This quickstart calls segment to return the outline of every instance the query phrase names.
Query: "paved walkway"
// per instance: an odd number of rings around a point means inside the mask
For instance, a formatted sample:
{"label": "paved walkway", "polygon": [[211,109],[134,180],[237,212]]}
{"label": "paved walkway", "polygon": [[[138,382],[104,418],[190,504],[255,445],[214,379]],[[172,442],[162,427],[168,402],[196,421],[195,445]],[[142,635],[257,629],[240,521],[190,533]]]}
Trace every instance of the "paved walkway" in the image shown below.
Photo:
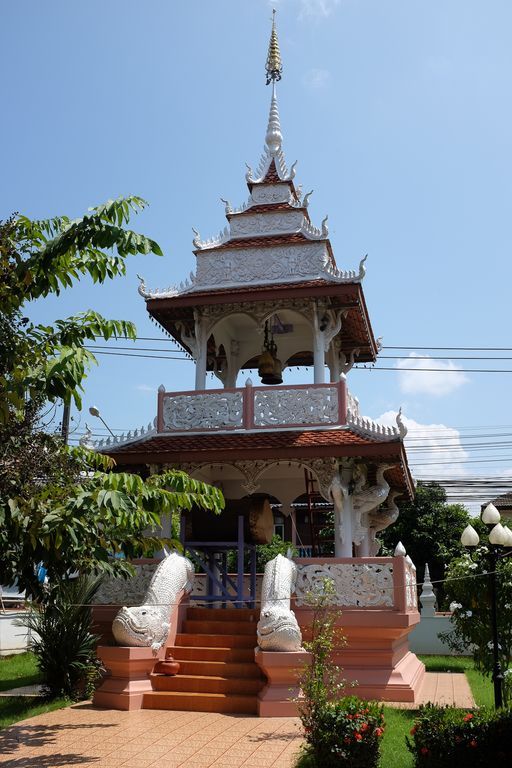
{"label": "paved walkway", "polygon": [[268,768],[275,766],[290,768],[301,742],[298,718],[264,718],[206,713],[143,710],[130,713],[95,709],[89,704],[81,704],[32,718],[0,732],[0,768],[68,768],[79,766],[99,768],[207,768]]}
{"label": "paved walkway", "polygon": [[[301,743],[299,718],[264,718],[208,713],[144,710],[131,713],[93,708],[91,704],[83,703],[26,720],[0,732],[0,768],[75,768],[80,765],[96,768],[216,768],[291,768]],[[475,705],[465,676],[457,673],[427,673],[419,703],[432,702],[468,707]],[[392,706],[413,709],[419,705],[397,704]]]}

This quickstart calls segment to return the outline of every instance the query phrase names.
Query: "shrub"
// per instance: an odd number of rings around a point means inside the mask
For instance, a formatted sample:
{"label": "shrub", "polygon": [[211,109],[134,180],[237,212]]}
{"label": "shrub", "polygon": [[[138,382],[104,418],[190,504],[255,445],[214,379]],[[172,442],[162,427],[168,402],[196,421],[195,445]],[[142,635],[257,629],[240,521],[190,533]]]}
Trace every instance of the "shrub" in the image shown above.
{"label": "shrub", "polygon": [[[467,553],[461,557],[452,561],[446,573],[446,591],[451,603],[453,630],[439,636],[456,652],[460,653],[472,647],[476,668],[487,675],[491,675],[493,670],[493,647],[492,636],[491,603],[487,573],[490,569],[489,555],[487,546],[481,545],[471,554]],[[512,663],[512,558],[505,558],[496,562],[497,584],[497,611],[500,663],[504,673]],[[510,677],[504,687],[504,694],[511,704]],[[481,578],[474,578],[480,574]]]}
{"label": "shrub", "polygon": [[49,698],[64,697],[73,699],[86,698],[93,693],[95,683],[99,679],[101,665],[95,654],[96,645],[99,638],[91,632],[91,603],[102,579],[95,577],[80,577],[75,579],[55,583],[49,590],[45,602],[38,604],[33,603],[28,614],[22,621],[36,636],[31,649],[36,656],[37,664],[42,674],[44,691]]}
{"label": "shrub", "polygon": [[342,678],[342,669],[331,660],[335,639],[337,647],[345,642],[336,632],[335,625],[340,612],[332,603],[334,584],[330,579],[324,579],[322,592],[308,595],[308,603],[313,609],[312,634],[311,639],[303,644],[312,657],[302,672],[299,681],[303,697],[297,703],[304,731],[305,743],[297,764],[298,768],[372,768],[378,765],[380,754],[380,738],[384,731],[383,707],[373,702],[365,702],[354,696],[341,697],[347,684]]}
{"label": "shrub", "polygon": [[441,708],[430,704],[420,708],[419,714],[411,731],[412,739],[406,738],[407,746],[414,756],[416,768],[445,768],[449,766],[469,768],[510,765],[512,760],[512,746],[510,738],[512,731],[512,710],[491,711],[482,709],[470,712],[447,707]]}
{"label": "shrub", "polygon": [[370,768],[378,765],[380,753],[380,740],[384,731],[384,719],[382,706],[374,702],[365,702],[354,695],[326,704],[317,714],[314,728],[310,731],[305,727],[306,744],[298,764],[302,768],[309,765],[324,768]]}

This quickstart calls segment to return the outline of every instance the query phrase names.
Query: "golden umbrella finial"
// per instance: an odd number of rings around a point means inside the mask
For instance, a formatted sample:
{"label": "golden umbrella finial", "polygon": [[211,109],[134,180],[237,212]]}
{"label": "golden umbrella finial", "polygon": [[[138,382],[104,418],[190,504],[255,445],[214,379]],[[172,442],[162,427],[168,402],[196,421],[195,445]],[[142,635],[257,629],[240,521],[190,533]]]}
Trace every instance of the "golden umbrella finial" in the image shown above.
{"label": "golden umbrella finial", "polygon": [[273,10],[272,27],[266,63],[266,85],[281,79],[283,69],[280,52],[277,34],[275,26],[275,16],[276,12],[274,8]]}

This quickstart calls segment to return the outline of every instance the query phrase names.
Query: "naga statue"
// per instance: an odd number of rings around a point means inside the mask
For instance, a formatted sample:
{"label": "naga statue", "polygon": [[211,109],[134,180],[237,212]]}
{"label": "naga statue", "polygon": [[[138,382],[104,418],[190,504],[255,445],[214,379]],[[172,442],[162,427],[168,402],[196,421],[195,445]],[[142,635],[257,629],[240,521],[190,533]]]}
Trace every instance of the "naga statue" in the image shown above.
{"label": "naga statue", "polygon": [[295,588],[297,573],[297,565],[290,559],[279,554],[265,565],[261,596],[261,613],[257,628],[258,647],[263,651],[276,651],[280,652],[301,651],[302,637],[294,612],[290,608],[290,597]]}
{"label": "naga statue", "polygon": [[118,645],[133,647],[151,647],[155,655],[165,643],[169,632],[171,615],[181,593],[191,593],[193,586],[194,568],[190,560],[176,552],[165,555],[152,577],[142,605],[133,607],[122,607],[118,612],[112,624],[112,631]]}

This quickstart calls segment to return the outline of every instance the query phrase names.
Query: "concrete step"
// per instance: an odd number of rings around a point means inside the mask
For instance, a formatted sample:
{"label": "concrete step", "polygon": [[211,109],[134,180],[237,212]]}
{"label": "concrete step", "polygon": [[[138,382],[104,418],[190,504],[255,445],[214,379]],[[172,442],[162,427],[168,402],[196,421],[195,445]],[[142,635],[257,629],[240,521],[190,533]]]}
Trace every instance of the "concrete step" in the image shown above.
{"label": "concrete step", "polygon": [[207,712],[249,714],[257,714],[257,696],[211,693],[198,693],[153,691],[144,694],[143,703],[143,709],[177,710]]}
{"label": "concrete step", "polygon": [[176,660],[180,662],[188,661],[207,662],[239,663],[254,662],[254,647],[249,648],[241,647],[237,648],[223,647],[185,646],[169,646],[168,650]]}
{"label": "concrete step", "polygon": [[189,634],[215,634],[238,635],[250,635],[255,638],[256,636],[256,630],[257,622],[242,621],[238,622],[237,621],[191,620],[186,619],[182,626],[182,632]]}
{"label": "concrete step", "polygon": [[217,621],[253,622],[257,623],[259,619],[260,609],[236,608],[217,608],[189,607],[187,610],[186,619],[194,621]]}
{"label": "concrete step", "polygon": [[173,692],[194,693],[233,694],[242,695],[257,695],[265,684],[263,680],[252,678],[229,678],[217,676],[206,676],[181,674],[181,670],[177,676],[171,676],[152,674],[150,677],[153,690]]}
{"label": "concrete step", "polygon": [[228,634],[219,634],[215,633],[211,634],[190,634],[183,632],[176,635],[175,646],[191,646],[233,648],[255,648],[257,644],[256,635]]}
{"label": "concrete step", "polygon": [[253,662],[243,663],[227,663],[224,661],[217,661],[205,660],[198,655],[197,660],[179,660],[180,666],[179,675],[217,676],[227,678],[232,678],[247,679],[251,678],[262,679],[261,672],[257,664]]}

